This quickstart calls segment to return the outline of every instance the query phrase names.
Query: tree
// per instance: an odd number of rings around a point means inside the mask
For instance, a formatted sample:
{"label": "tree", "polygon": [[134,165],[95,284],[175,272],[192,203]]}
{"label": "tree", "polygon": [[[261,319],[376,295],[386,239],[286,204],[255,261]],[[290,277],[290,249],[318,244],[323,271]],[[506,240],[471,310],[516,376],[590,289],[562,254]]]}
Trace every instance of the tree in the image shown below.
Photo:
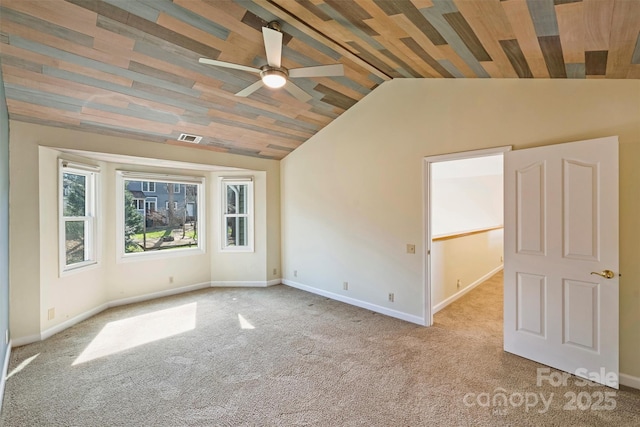
{"label": "tree", "polygon": [[[63,190],[64,194],[63,205],[63,216],[68,217],[82,217],[86,216],[86,177],[82,175],[70,173],[63,173]],[[84,255],[85,221],[65,221],[65,234],[67,263],[70,264],[83,261]]]}
{"label": "tree", "polygon": [[133,236],[136,234],[142,233],[144,229],[143,226],[144,217],[137,211],[132,193],[125,189],[125,231],[124,229],[125,237],[125,252],[134,252],[139,250],[139,245],[133,240]]}

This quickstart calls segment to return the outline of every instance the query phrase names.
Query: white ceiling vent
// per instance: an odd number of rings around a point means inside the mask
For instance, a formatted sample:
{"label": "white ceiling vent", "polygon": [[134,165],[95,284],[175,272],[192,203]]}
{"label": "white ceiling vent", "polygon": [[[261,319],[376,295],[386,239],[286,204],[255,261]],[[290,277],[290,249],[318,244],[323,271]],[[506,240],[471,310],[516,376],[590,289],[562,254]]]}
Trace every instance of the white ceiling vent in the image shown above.
{"label": "white ceiling vent", "polygon": [[192,143],[199,143],[203,137],[194,135],[186,134],[180,134],[178,140],[181,141]]}

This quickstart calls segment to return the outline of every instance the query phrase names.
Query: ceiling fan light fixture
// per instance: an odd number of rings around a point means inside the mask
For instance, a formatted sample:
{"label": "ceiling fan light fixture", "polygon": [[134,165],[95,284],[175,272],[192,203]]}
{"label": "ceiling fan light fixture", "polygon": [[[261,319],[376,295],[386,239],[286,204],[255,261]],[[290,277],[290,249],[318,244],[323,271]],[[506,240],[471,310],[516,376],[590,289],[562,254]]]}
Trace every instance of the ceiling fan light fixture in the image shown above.
{"label": "ceiling fan light fixture", "polygon": [[283,87],[287,81],[285,72],[275,69],[265,70],[261,72],[261,78],[264,85],[270,88],[274,89]]}

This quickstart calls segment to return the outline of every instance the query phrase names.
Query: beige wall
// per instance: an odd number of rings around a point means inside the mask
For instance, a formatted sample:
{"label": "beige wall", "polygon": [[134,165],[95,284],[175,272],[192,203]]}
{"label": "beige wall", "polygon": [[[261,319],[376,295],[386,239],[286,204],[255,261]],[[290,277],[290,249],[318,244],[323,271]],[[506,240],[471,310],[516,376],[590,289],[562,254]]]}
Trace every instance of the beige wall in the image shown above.
{"label": "beige wall", "polygon": [[[430,186],[431,234],[433,239],[439,236],[449,236],[470,231],[499,227],[503,225],[504,208],[503,197],[503,154],[497,156],[452,160],[431,163]],[[432,307],[439,310],[449,304],[463,293],[485,280],[502,266],[503,248],[503,230],[499,229],[432,242],[430,263]]]}
{"label": "beige wall", "polygon": [[[417,316],[423,316],[424,297],[423,280],[422,159],[426,156],[469,150],[510,145],[517,149],[615,135],[620,136],[620,245],[622,278],[620,295],[621,371],[640,378],[640,262],[640,225],[640,80],[493,80],[399,79],[385,83],[287,157],[281,163],[283,276],[286,280],[295,281],[320,290],[343,294],[342,281],[350,282],[349,297]],[[406,254],[406,243],[417,244],[417,255]],[[395,292],[395,302],[386,301],[388,292]]]}
{"label": "beige wall", "polygon": [[[275,278],[267,272],[267,231],[266,219],[267,181],[265,173],[253,172],[254,198],[254,252],[222,252],[218,249],[221,247],[220,234],[216,231],[214,240],[209,243],[213,246],[211,259],[214,285],[234,285],[234,282],[250,282],[256,280],[253,272],[257,271],[264,272],[266,276],[260,280],[268,280]],[[212,214],[213,224],[220,224],[221,211],[217,207],[221,198],[219,182],[220,177],[247,176],[247,172],[239,171],[240,172],[213,173],[211,181],[212,187],[210,193],[212,197],[210,205]],[[278,239],[278,235],[273,237]]]}
{"label": "beige wall", "polygon": [[[439,306],[438,310],[442,309],[449,303],[438,306],[449,298],[487,279],[490,274],[499,271],[502,265],[503,249],[503,229],[499,229],[465,236],[456,238],[431,242],[431,269],[432,307]],[[501,305],[502,301],[497,301],[495,305]],[[460,279],[460,288],[456,285]]]}
{"label": "beige wall", "polygon": [[[54,150],[40,147],[39,151],[38,166],[39,178],[38,191],[39,207],[39,243],[39,266],[40,276],[39,280],[40,300],[37,309],[40,314],[39,330],[44,330],[48,328],[101,305],[107,300],[106,280],[109,262],[103,255],[98,266],[72,273],[63,278],[59,278],[58,207],[58,158],[60,153]],[[98,200],[98,217],[106,219],[106,215],[110,210],[104,200]],[[14,219],[18,228],[22,229],[23,237],[28,238],[24,233],[23,221],[19,217]],[[104,255],[105,239],[100,239],[101,244],[98,251]],[[109,180],[102,179],[100,184],[106,191]],[[55,315],[53,319],[48,318],[48,309],[54,309]],[[21,286],[20,282],[15,282],[12,288],[18,291]],[[89,162],[94,165],[104,167],[96,162]],[[101,228],[106,229],[101,220]],[[24,269],[25,264],[18,262]],[[11,191],[17,191],[15,187]]]}
{"label": "beige wall", "polygon": [[[11,122],[10,148],[11,210],[11,323],[12,335],[17,341],[35,339],[44,331],[111,301],[155,293],[187,286],[224,280],[263,283],[273,279],[272,268],[280,269],[279,162],[141,141],[137,141],[17,122]],[[217,172],[182,170],[178,172],[207,178],[205,200],[208,210],[206,254],[183,257],[138,260],[134,262],[118,262],[116,256],[116,238],[115,181],[116,169],[166,173],[166,169],[150,166],[126,166],[117,163],[89,161],[101,165],[100,234],[100,261],[97,266],[60,277],[58,273],[57,174],[57,158],[62,157],[72,159],[76,158],[55,148],[72,149],[246,169],[242,174],[255,176],[256,224],[256,251],[229,257],[219,251],[219,230],[213,218],[219,205]],[[48,308],[55,308],[55,319],[48,320]],[[169,276],[174,276],[174,283],[169,283]]]}

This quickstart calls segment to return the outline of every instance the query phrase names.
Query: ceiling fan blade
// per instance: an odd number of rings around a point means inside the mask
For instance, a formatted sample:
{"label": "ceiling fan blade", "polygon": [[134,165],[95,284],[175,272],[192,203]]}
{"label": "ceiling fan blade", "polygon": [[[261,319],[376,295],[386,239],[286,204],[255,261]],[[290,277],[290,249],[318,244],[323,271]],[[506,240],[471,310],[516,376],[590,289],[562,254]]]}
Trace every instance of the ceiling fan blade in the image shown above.
{"label": "ceiling fan blade", "polygon": [[312,66],[308,67],[296,68],[289,70],[289,77],[295,78],[302,77],[314,77],[337,76],[344,76],[344,69],[343,64],[332,64],[330,65]]}
{"label": "ceiling fan blade", "polygon": [[242,65],[228,62],[215,60],[206,58],[199,58],[199,62],[203,64],[212,65],[221,67],[241,70],[256,73],[260,73],[261,70],[257,68]]}
{"label": "ceiling fan blade", "polygon": [[299,100],[303,102],[306,102],[312,99],[312,96],[293,83],[289,81],[288,80],[284,87],[289,93]]}
{"label": "ceiling fan blade", "polygon": [[281,32],[267,27],[262,27],[263,36],[268,65],[272,67],[281,68],[282,42],[283,36]]}
{"label": "ceiling fan blade", "polygon": [[262,80],[259,80],[234,95],[237,95],[235,96],[246,97],[248,96],[259,89],[263,86],[263,84]]}

